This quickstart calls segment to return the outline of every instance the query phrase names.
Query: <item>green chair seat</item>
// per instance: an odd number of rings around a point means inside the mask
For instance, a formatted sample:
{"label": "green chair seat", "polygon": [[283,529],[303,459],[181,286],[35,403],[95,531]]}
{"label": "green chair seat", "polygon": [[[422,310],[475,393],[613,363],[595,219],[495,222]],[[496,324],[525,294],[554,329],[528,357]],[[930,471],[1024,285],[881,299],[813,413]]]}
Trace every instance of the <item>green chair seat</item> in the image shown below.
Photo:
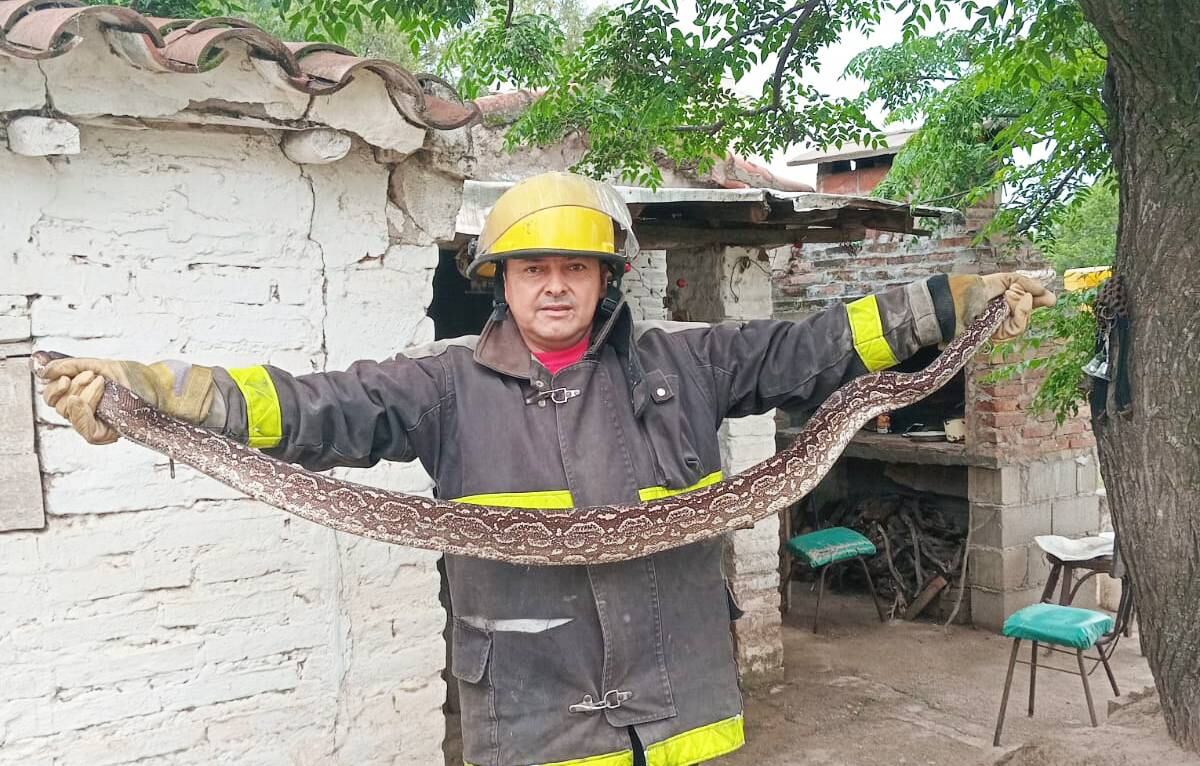
{"label": "green chair seat", "polygon": [[1007,637],[1034,641],[1079,649],[1087,649],[1093,646],[1101,636],[1113,629],[1114,621],[1112,617],[1092,610],[1046,603],[1038,603],[1019,610],[1010,616],[1003,625],[1002,634]]}
{"label": "green chair seat", "polygon": [[865,555],[875,555],[877,551],[876,546],[862,534],[844,527],[833,527],[793,537],[788,542],[788,547],[794,555],[807,563],[810,567],[817,568],[833,563]]}

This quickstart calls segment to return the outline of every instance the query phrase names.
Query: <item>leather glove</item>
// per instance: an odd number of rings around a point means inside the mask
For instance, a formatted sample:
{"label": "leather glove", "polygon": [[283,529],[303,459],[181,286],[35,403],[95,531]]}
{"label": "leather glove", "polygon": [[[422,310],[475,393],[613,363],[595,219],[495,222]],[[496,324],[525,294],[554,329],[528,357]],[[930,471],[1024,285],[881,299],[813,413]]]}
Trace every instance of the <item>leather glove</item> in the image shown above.
{"label": "leather glove", "polygon": [[127,388],[164,413],[193,424],[202,424],[212,408],[215,392],[212,369],[175,361],[159,362],[148,366],[136,362],[83,358],[66,358],[52,361],[37,372],[47,382],[42,398],[73,426],[91,444],[110,444],[118,439],[119,433],[96,417],[96,409],[102,397],[105,379],[111,380]]}
{"label": "leather glove", "polygon": [[956,317],[956,336],[981,313],[989,301],[996,297],[1004,296],[1010,310],[1009,316],[991,337],[995,341],[1006,341],[1023,334],[1027,328],[1030,315],[1035,308],[1054,306],[1057,300],[1056,296],[1038,281],[1016,273],[1006,272],[983,276],[967,275],[957,275],[949,277],[950,288],[954,301]]}

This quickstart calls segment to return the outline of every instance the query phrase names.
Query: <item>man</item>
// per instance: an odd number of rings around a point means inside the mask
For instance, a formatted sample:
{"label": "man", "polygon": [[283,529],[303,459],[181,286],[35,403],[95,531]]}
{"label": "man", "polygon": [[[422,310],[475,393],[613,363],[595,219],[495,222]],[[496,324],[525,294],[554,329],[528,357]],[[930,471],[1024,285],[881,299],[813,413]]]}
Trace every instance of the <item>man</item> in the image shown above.
{"label": "man", "polygon": [[[993,296],[1004,294],[1015,310],[1000,334],[1021,332],[1033,307],[1055,300],[1040,284],[1018,276],[933,278],[817,314],[800,322],[757,321],[738,325],[652,325],[633,322],[619,292],[620,278],[637,248],[627,207],[612,187],[565,173],[550,173],[521,182],[502,196],[490,213],[469,271],[497,281],[497,310],[480,335],[430,344],[384,362],[358,361],[347,371],[294,376],[269,366],[222,370],[169,362],[152,365],[98,360],[61,360],[45,367],[46,399],[92,443],[111,443],[118,435],[94,416],[105,376],[119,381],[170,414],[223,432],[275,456],[320,471],[337,465],[368,466],[380,460],[420,460],[436,482],[438,496],[468,502],[550,509],[636,501],[685,492],[721,479],[717,429],[724,418],[759,413],[790,402],[815,406],[850,377],[896,363],[924,346],[949,341]],[[465,761],[476,766],[551,764],[686,766],[728,753],[743,744],[741,705],[729,625],[734,609],[722,572],[722,542],[709,541],[623,563],[598,566],[524,567],[449,555],[446,564],[454,616],[451,671],[460,685]]]}

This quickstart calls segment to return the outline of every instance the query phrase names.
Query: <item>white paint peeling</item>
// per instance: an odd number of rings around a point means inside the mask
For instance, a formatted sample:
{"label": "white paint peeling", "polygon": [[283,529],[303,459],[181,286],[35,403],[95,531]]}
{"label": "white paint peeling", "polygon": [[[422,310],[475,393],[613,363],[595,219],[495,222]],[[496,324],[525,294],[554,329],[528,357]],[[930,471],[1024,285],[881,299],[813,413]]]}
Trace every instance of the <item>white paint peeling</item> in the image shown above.
{"label": "white paint peeling", "polygon": [[41,109],[45,104],[45,80],[36,62],[17,59],[6,56],[0,56],[0,112]]}
{"label": "white paint peeling", "polygon": [[[40,399],[35,407],[48,529],[0,533],[0,661],[7,682],[0,686],[0,763],[117,764],[142,758],[180,764],[276,762],[367,765],[440,762],[443,728],[444,621],[433,554],[344,537],[252,501],[182,465],[171,480],[165,458],[126,442],[103,448],[87,446]],[[276,136],[193,130],[116,130],[84,126],[81,153],[68,161],[0,154],[0,174],[17,194],[0,219],[0,316],[19,318],[39,349],[148,361],[171,358],[231,366],[270,362],[300,373],[322,365],[326,350],[335,364],[398,352],[405,337],[430,335],[424,312],[438,251],[431,243],[392,247],[385,212],[389,174],[362,146],[335,164],[308,168],[308,178],[283,156]],[[432,483],[419,465],[386,464],[371,471],[340,471],[354,480],[429,495]]]}
{"label": "white paint peeling", "polygon": [[353,132],[371,145],[392,151],[400,155],[408,155],[422,147],[427,132],[409,123],[401,116],[392,103],[383,80],[371,72],[360,71],[346,87],[329,96],[315,96],[309,115],[311,119],[335,128]]}

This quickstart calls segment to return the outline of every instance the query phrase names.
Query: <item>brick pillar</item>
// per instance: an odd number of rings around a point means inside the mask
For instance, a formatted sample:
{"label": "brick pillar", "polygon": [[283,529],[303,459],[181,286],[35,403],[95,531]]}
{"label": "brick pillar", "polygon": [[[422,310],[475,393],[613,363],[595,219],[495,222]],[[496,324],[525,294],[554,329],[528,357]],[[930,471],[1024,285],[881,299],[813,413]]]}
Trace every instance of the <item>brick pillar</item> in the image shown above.
{"label": "brick pillar", "polygon": [[[1077,537],[1099,533],[1101,522],[1097,492],[1099,474],[1086,410],[1056,426],[1052,415],[1033,416],[1027,409],[1044,376],[1038,370],[1001,383],[987,384],[984,379],[997,365],[981,356],[967,368],[967,444],[977,464],[969,469],[969,497],[973,522],[968,576],[971,589],[971,614],[974,625],[997,630],[1012,612],[1039,600],[1050,569],[1033,537],[1045,534]],[[1095,588],[1082,588],[1073,603],[1084,607],[1095,605]]]}
{"label": "brick pillar", "polygon": [[[761,683],[782,679],[783,667],[779,581],[779,518],[770,516],[751,528],[731,534],[726,559],[726,572],[738,604],[746,613],[733,627],[741,676]],[[673,319],[714,322],[769,318],[772,311],[769,266],[762,251],[755,248],[708,248],[667,252],[667,270]],[[774,410],[762,415],[725,421],[719,433],[725,474],[735,474],[774,454]],[[679,287],[679,279],[685,280],[685,286]]]}
{"label": "brick pillar", "polygon": [[664,302],[667,287],[666,254],[665,250],[643,250],[638,255],[631,270],[624,275],[622,286],[623,293],[635,319],[644,320],[660,320],[668,318]]}

